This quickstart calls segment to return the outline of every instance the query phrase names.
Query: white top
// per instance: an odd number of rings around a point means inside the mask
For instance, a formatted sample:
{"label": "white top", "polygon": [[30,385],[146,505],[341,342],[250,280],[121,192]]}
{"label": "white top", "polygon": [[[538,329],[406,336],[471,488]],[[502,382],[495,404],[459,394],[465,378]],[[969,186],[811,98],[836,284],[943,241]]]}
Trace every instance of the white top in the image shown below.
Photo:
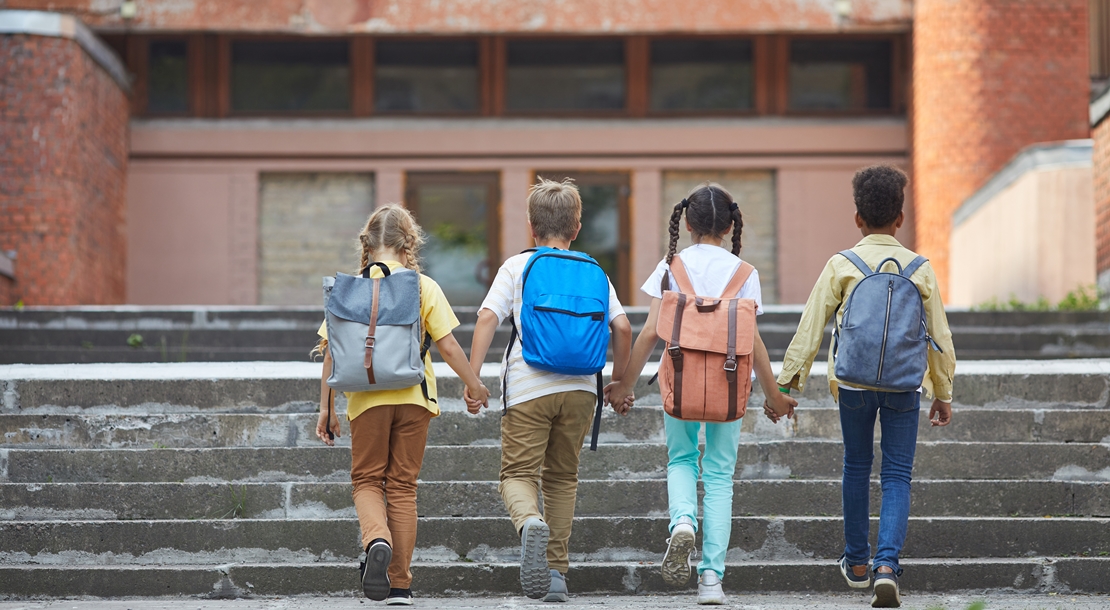
{"label": "white top", "polygon": [[[758,271],[753,269],[752,273],[736,295],[725,295],[721,294],[742,262],[740,258],[721,247],[704,244],[696,244],[682,250],[679,254],[696,295],[706,297],[743,298],[755,300],[757,308],[757,315],[763,314],[761,292]],[[670,272],[668,263],[663,258],[640,289],[648,295],[655,298],[662,298],[661,283],[664,272],[669,276],[671,290],[678,289]]]}
{"label": "white top", "polygon": [[[502,397],[503,403],[508,407],[550,394],[579,390],[586,391],[596,395],[596,378],[592,375],[564,375],[541,370],[528,365],[523,359],[521,341],[527,339],[522,337],[514,343],[510,354],[502,360],[501,374],[508,384],[507,401]],[[522,253],[509,258],[500,268],[480,309],[489,309],[497,316],[499,324],[512,314],[516,321],[518,332],[522,301],[522,276],[526,265],[533,253]],[[609,286],[609,317],[611,321],[626,314],[610,281]]]}

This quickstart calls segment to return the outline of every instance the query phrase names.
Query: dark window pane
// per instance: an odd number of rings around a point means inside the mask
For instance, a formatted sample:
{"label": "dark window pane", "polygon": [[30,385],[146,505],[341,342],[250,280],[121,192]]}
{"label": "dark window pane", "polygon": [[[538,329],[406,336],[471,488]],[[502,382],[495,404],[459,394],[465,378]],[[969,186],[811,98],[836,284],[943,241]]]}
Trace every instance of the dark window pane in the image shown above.
{"label": "dark window pane", "polygon": [[378,41],[375,52],[375,110],[382,112],[468,112],[478,110],[478,57],[477,44],[473,42],[426,42]]}
{"label": "dark window pane", "polygon": [[794,40],[790,44],[789,107],[793,110],[841,110],[890,109],[892,104],[891,45],[890,41],[808,41]]}
{"label": "dark window pane", "polygon": [[625,108],[625,81],[624,46],[622,41],[517,41],[507,43],[506,105],[509,111],[534,111],[619,110]]}
{"label": "dark window pane", "polygon": [[668,40],[651,42],[651,81],[650,101],[652,110],[740,110],[753,108],[753,87],[752,44],[745,40]]}
{"label": "dark window pane", "polygon": [[151,113],[183,113],[188,111],[188,83],[187,44],[183,41],[152,41],[149,46],[148,73],[148,89],[147,110]]}
{"label": "dark window pane", "polygon": [[349,88],[349,46],[347,41],[285,41],[281,42],[236,42],[232,44],[231,100],[232,110],[246,112],[320,111],[345,111],[350,109]]}

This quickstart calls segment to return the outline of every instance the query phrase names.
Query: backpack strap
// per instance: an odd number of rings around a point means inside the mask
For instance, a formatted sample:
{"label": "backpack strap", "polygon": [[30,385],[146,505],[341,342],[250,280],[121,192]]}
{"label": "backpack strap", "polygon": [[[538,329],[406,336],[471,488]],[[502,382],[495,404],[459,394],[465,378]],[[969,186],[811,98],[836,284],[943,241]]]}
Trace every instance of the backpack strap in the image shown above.
{"label": "backpack strap", "polygon": [[869,276],[875,273],[858,255],[849,249],[838,252],[843,256],[853,263],[865,276]]}
{"label": "backpack strap", "polygon": [[[518,337],[518,331],[515,322],[515,318],[511,311],[509,319],[511,328],[510,339],[505,352],[505,361],[504,372],[501,378],[501,395],[503,410],[503,415],[507,413],[507,378],[509,366],[509,358],[513,347]],[[521,251],[521,254],[538,252],[538,248],[532,247]],[[523,280],[522,282],[522,292],[523,290]]]}
{"label": "backpack strap", "polygon": [[674,371],[673,394],[673,414],[675,418],[681,419],[681,404],[683,369],[683,356],[679,342],[682,320],[687,296],[686,292],[679,292],[670,342],[668,341],[667,353],[671,358]]}
{"label": "backpack strap", "polygon": [[914,259],[903,269],[902,274],[905,278],[910,278],[924,263],[929,261],[924,257],[919,255]]}
{"label": "backpack strap", "polygon": [[738,396],[736,347],[737,311],[738,303],[736,299],[730,298],[728,302],[728,332],[726,358],[724,365],[724,369],[728,386],[728,406],[727,417],[729,421],[736,419]]}
{"label": "backpack strap", "polygon": [[597,393],[598,402],[593,423],[590,447],[590,451],[597,451],[599,433],[603,409],[604,394],[603,389],[602,372],[596,373]]}
{"label": "backpack strap", "polygon": [[373,367],[373,353],[375,345],[375,336],[377,323],[380,293],[381,278],[372,279],[372,298],[367,335],[365,340],[364,363],[368,380],[368,383],[372,385],[376,383]]}
{"label": "backpack strap", "polygon": [[[431,345],[432,341],[430,334],[425,331],[424,339],[421,350],[420,355],[421,362],[424,363]],[[424,396],[427,401],[438,404],[437,400],[430,397],[426,375],[420,385]]]}
{"label": "backpack strap", "polygon": [[720,298],[725,299],[731,299],[735,297],[750,277],[755,268],[751,264],[742,261],[734,273],[729,282],[721,293]]}
{"label": "backpack strap", "polygon": [[679,291],[685,294],[696,294],[685,268],[678,254],[672,258],[669,268]]}

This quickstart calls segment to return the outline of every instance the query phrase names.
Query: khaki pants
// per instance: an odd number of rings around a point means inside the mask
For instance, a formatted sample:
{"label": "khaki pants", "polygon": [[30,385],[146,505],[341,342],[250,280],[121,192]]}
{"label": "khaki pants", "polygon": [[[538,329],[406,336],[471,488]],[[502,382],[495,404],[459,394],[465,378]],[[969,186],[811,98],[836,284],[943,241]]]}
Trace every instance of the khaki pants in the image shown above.
{"label": "khaki pants", "polygon": [[[597,397],[593,394],[582,390],[548,395],[510,407],[502,420],[502,460],[499,489],[514,525],[519,532],[528,518],[541,517],[550,528],[547,556],[549,567],[565,574],[568,568],[568,545],[573,520],[578,480],[579,455],[586,435],[590,428]],[[538,496],[541,482],[544,501],[544,514],[540,514]]]}
{"label": "khaki pants", "polygon": [[351,474],[354,502],[360,523],[363,549],[377,538],[385,539],[392,547],[392,560],[388,570],[391,586],[397,588],[410,588],[412,579],[410,567],[417,531],[416,487],[424,453],[431,413],[424,407],[408,404],[374,406],[351,420],[352,458]]}

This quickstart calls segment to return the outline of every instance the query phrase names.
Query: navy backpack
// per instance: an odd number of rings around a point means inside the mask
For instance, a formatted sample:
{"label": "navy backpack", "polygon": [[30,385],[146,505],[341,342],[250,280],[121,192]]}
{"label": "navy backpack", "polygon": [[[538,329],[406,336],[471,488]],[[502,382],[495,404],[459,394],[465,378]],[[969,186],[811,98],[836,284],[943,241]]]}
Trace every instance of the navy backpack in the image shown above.
{"label": "navy backpack", "polygon": [[[591,440],[591,450],[596,450],[603,404],[602,371],[606,362],[610,336],[609,319],[609,280],[601,266],[588,254],[546,247],[524,250],[533,253],[525,267],[522,279],[522,301],[518,332],[517,321],[510,318],[512,329],[506,353],[506,361],[518,337],[521,341],[523,360],[532,367],[551,372],[569,375],[596,375],[598,400]],[[502,394],[507,402],[507,378],[502,378]]]}
{"label": "navy backpack", "polygon": [[[838,253],[853,263],[864,275],[848,297],[841,323],[834,333],[835,375],[838,380],[883,391],[898,392],[915,391],[921,386],[927,366],[927,351],[929,344],[938,351],[942,351],[928,334],[922,296],[910,277],[927,259],[919,255],[904,268],[892,257],[885,259],[873,270],[856,254],[849,249]],[[882,267],[889,262],[895,263],[899,273],[881,272]]]}

